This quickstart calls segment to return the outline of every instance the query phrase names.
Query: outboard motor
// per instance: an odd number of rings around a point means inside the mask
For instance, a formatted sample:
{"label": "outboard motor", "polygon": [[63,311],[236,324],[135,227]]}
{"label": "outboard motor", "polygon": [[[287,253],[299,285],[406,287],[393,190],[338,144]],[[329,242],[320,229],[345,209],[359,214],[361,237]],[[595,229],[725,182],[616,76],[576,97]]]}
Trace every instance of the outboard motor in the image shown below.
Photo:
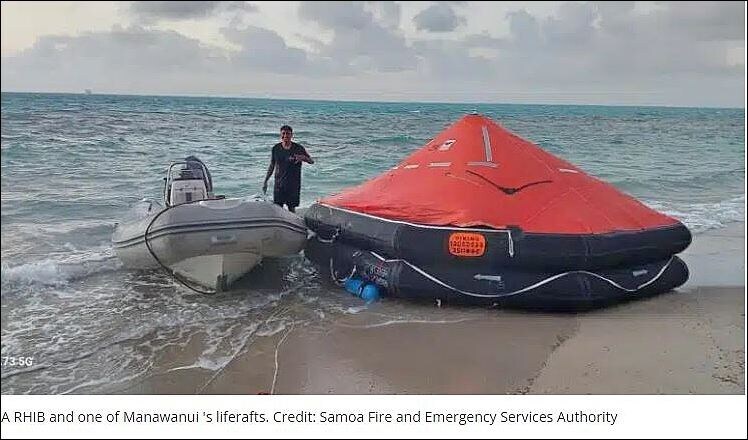
{"label": "outboard motor", "polygon": [[[172,206],[185,203],[212,198],[212,179],[206,166],[201,160],[194,156],[188,156],[184,162],[176,162],[171,164],[167,172],[165,202],[168,206]],[[173,170],[176,165],[183,165],[179,170]]]}
{"label": "outboard motor", "polygon": [[207,190],[209,193],[213,193],[212,178],[210,172],[207,167],[200,159],[193,155],[190,155],[184,159],[186,164],[186,170],[192,170],[194,175],[199,178],[203,178],[208,177],[205,179],[207,186]]}

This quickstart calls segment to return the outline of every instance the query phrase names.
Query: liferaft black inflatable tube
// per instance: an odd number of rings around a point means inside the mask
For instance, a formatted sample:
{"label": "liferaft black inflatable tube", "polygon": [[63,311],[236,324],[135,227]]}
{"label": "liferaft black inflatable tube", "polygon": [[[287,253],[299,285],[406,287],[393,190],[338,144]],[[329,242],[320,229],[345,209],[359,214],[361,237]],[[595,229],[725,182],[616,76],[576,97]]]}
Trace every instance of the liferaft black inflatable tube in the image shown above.
{"label": "liferaft black inflatable tube", "polygon": [[675,255],[661,261],[630,266],[589,271],[585,270],[541,271],[502,267],[498,267],[491,271],[477,271],[474,267],[444,264],[416,265],[404,259],[385,257],[376,252],[355,248],[341,242],[326,243],[312,236],[305,249],[305,255],[335,280],[340,281],[350,276],[358,276],[383,288],[388,296],[422,300],[439,300],[450,303],[495,305],[543,310],[569,311],[589,309],[631,299],[644,297],[668,291],[685,283],[688,277],[688,270],[684,262]]}
{"label": "liferaft black inflatable tube", "polygon": [[469,232],[482,235],[485,240],[485,252],[481,256],[469,258],[471,265],[488,269],[500,266],[522,269],[587,270],[628,266],[665,260],[685,249],[691,242],[691,232],[682,224],[633,232],[620,232],[604,234],[562,234],[526,233],[519,226],[505,229],[437,227],[390,220],[316,203],[305,212],[305,220],[308,227],[324,240],[340,240],[358,248],[371,250],[389,258],[397,258],[420,264],[436,260],[446,263],[461,262],[466,258],[453,255],[447,250],[451,234]]}

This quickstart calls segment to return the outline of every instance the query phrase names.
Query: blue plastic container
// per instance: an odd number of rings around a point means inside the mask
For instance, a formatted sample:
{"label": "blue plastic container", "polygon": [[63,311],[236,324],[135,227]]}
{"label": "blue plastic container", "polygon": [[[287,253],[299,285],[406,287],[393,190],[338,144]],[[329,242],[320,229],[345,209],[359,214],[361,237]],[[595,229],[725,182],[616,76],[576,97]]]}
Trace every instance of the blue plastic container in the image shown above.
{"label": "blue plastic container", "polygon": [[368,303],[378,300],[380,296],[380,292],[378,286],[372,283],[368,283],[358,278],[350,278],[345,281],[344,286],[348,292],[361,298]]}
{"label": "blue plastic container", "polygon": [[379,287],[375,284],[370,283],[365,285],[361,292],[360,297],[368,303],[366,304],[376,301],[380,298],[380,294]]}

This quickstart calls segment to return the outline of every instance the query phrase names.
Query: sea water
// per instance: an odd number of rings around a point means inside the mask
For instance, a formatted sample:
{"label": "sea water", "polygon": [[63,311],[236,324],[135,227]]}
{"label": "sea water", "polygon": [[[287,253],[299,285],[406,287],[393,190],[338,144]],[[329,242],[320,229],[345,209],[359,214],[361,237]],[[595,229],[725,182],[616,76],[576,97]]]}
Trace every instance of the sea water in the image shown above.
{"label": "sea water", "polygon": [[2,93],[2,360],[34,357],[31,365],[2,366],[2,393],[117,393],[145,378],[163,372],[159,355],[186,347],[195,337],[203,341],[198,359],[176,368],[219,370],[254,341],[293,328],[317,325],[374,306],[385,322],[461,319],[458,312],[434,317],[433,310],[403,301],[385,300],[370,306],[321,277],[302,255],[265,262],[228,292],[211,296],[195,294],[159,271],[141,272],[124,270],[114,254],[109,240],[115,225],[139,199],[160,197],[167,163],[195,154],[211,168],[216,193],[236,198],[258,194],[269,164],[272,145],[279,141],[279,126],[289,123],[294,129],[294,140],[304,145],[317,162],[303,167],[302,209],[318,199],[386,171],[466,113],[479,112],[519,135],[655,208],[683,221],[695,234],[745,219],[745,109],[407,103],[334,102],[224,98]]}

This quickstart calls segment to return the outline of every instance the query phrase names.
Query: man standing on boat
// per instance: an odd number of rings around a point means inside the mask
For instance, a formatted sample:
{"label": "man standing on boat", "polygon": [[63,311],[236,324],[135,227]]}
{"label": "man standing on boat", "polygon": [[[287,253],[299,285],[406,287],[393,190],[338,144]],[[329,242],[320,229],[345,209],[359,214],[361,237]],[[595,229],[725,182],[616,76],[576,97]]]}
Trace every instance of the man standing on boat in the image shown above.
{"label": "man standing on boat", "polygon": [[314,161],[309,155],[303,146],[291,141],[293,134],[292,128],[284,124],[280,129],[281,142],[273,146],[270,164],[262,187],[263,193],[267,193],[267,182],[275,170],[274,195],[274,202],[281,207],[285,204],[290,212],[295,212],[295,208],[299,205],[301,181],[301,166],[303,161],[313,165]]}

